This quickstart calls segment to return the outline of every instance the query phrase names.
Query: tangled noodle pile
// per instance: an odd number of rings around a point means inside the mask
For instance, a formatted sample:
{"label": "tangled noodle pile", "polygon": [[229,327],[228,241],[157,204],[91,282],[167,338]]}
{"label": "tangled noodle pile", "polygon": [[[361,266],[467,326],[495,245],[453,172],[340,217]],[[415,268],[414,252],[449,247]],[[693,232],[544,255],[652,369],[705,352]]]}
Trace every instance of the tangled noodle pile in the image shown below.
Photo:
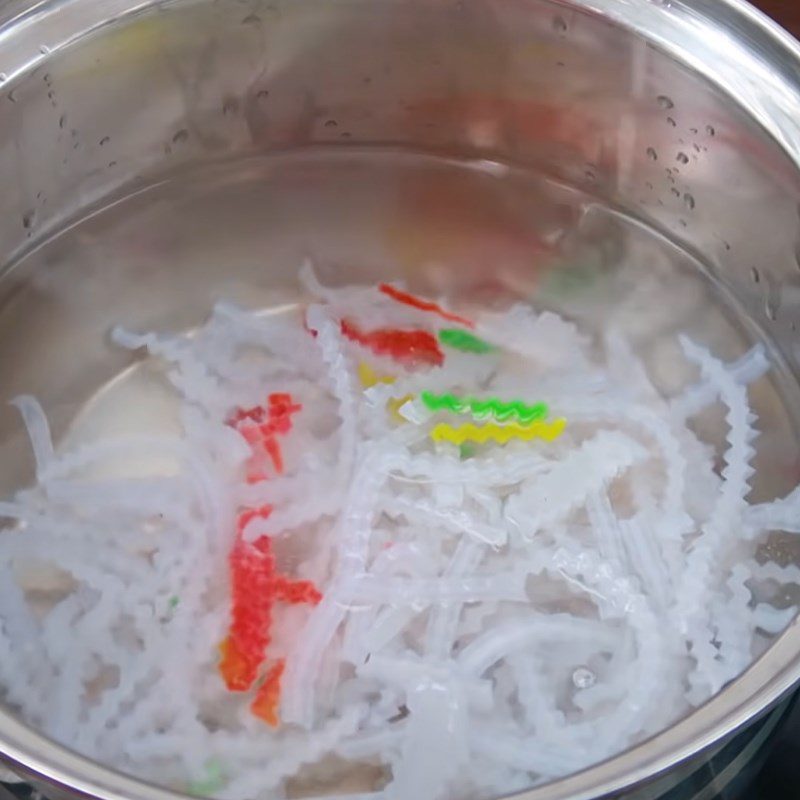
{"label": "tangled noodle pile", "polygon": [[[358,797],[420,800],[498,795],[578,770],[654,733],[715,693],[751,663],[757,632],[777,633],[796,612],[757,601],[754,588],[799,582],[800,569],[755,561],[756,542],[769,530],[800,532],[800,491],[766,505],[748,504],[757,421],[748,405],[748,386],[770,367],[761,346],[729,365],[687,338],[679,342],[697,380],[671,399],[659,396],[625,340],[612,334],[596,342],[559,317],[522,306],[467,318],[395,286],[326,289],[307,266],[302,273],[311,303],[282,313],[257,314],[220,302],[205,326],[189,335],[113,333],[116,344],[158,358],[180,402],[180,431],[174,436],[128,436],[54,452],[45,416],[34,398],[16,399],[34,448],[38,483],[0,506],[9,523],[0,533],[0,686],[29,723],[97,760],[180,789],[232,800],[277,796],[295,776],[362,775]],[[693,434],[691,419],[714,403],[724,407],[728,441],[720,454]],[[158,470],[109,471],[107,464],[139,464],[155,458]]]}

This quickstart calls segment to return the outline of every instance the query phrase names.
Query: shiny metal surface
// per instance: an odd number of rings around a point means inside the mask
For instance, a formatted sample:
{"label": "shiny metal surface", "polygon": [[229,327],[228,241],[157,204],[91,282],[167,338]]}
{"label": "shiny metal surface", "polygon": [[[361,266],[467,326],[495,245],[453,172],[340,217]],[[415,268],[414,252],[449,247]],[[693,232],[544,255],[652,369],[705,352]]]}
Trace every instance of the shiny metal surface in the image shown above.
{"label": "shiny metal surface", "polygon": [[[119,267],[110,257],[71,271],[57,263],[40,265],[45,279],[31,290],[23,256],[93,208],[195,165],[317,146],[390,146],[483,162],[529,166],[623,209],[701,256],[720,292],[727,293],[779,347],[788,372],[800,377],[800,44],[741,0],[279,0],[250,2],[134,2],[130,0],[10,1],[0,6],[0,252],[5,255],[0,291],[0,370],[5,398],[24,386],[57,410],[99,364],[92,345],[111,321],[161,324],[182,284],[138,275],[136,258]],[[629,752],[584,772],[519,796],[529,800],[587,800],[604,796],[652,797],[678,782],[706,752],[777,702],[800,680],[800,626],[796,622],[748,672],[688,718]],[[118,775],[56,745],[0,711],[0,750],[23,772],[79,793],[108,800],[173,800],[179,795]],[[197,294],[185,299],[188,317],[207,303],[214,277],[199,270]],[[0,443],[17,422],[4,408],[0,413]],[[47,354],[46,362],[30,362],[30,351]],[[50,292],[75,302],[55,306]],[[245,262],[231,267],[245,281]]]}

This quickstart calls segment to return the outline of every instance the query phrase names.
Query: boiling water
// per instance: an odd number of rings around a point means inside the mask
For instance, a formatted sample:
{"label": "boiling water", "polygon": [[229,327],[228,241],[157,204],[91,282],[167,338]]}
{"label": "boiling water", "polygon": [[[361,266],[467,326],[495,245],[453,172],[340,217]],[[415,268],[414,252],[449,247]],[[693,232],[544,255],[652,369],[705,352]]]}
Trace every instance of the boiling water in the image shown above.
{"label": "boiling water", "polygon": [[[111,345],[108,332],[117,324],[133,330],[189,331],[201,325],[220,298],[271,316],[291,314],[311,298],[298,281],[298,266],[312,261],[322,283],[339,286],[402,280],[417,293],[439,298],[474,315],[504,311],[515,301],[558,313],[597,337],[612,327],[631,347],[661,394],[674,397],[698,377],[680,349],[678,334],[687,335],[727,363],[741,357],[762,337],[731,300],[713,286],[700,262],[655,231],[575,189],[507,165],[365,149],[320,149],[187,170],[91,212],[34,248],[5,275],[0,313],[0,352],[5,400],[22,393],[37,395],[48,414],[57,443],[67,449],[118,434],[173,434],[179,430],[179,404],[153,361]],[[776,361],[773,371],[750,388],[750,404],[759,419],[750,503],[765,503],[790,492],[800,481],[797,430],[790,409],[800,409],[800,391]],[[14,410],[0,410],[0,485],[4,497],[32,478],[27,443]],[[289,782],[289,794],[319,794],[334,785],[369,791],[387,781],[384,768],[371,762],[349,769],[334,759],[328,772],[317,770]],[[722,453],[728,433],[724,412],[714,406],[692,422],[698,436]],[[793,536],[777,532],[764,539],[759,553],[783,565],[797,560]],[[779,584],[762,597],[778,608],[791,608],[800,598],[796,583]],[[582,667],[572,675],[578,689],[590,685],[592,672]],[[103,478],[132,471],[131,463],[104,466]],[[755,634],[754,655],[766,646],[769,638],[763,630]],[[151,472],[159,466],[146,456],[134,471]],[[506,784],[498,777],[497,788],[518,788],[518,777]]]}

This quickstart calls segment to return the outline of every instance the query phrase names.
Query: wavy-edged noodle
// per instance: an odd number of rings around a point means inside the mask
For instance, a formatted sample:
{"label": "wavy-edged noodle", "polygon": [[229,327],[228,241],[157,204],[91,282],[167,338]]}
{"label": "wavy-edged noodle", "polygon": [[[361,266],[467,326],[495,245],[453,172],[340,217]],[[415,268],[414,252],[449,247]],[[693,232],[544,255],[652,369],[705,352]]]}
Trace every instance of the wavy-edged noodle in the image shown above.
{"label": "wavy-edged noodle", "polygon": [[567,398],[562,405],[563,412],[571,421],[606,425],[612,423],[624,430],[637,429],[655,442],[661,454],[667,478],[663,490],[662,508],[668,513],[682,517],[681,525],[673,529],[673,537],[680,538],[691,526],[691,521],[685,511],[684,500],[686,461],[670,421],[647,407],[611,397],[585,399]]}
{"label": "wavy-edged noodle", "polygon": [[766,603],[759,603],[754,610],[754,618],[755,626],[769,634],[776,635],[780,633],[788,627],[797,616],[798,610],[796,606],[782,609],[778,609],[771,605]]}
{"label": "wavy-edged noodle", "polygon": [[[717,514],[729,513],[728,506],[742,508],[750,488],[749,481],[754,471],[750,463],[754,455],[753,442],[757,435],[754,425],[756,418],[749,407],[746,387],[739,384],[725,368],[724,364],[686,337],[679,338],[687,358],[698,366],[706,379],[715,383],[721,400],[727,408],[726,420],[729,426],[728,447],[724,454],[725,464],[723,471],[724,482]],[[722,535],[725,531],[713,531]]]}
{"label": "wavy-edged noodle", "polygon": [[[330,470],[321,466],[315,469],[302,470],[292,475],[277,476],[270,480],[232,487],[232,491],[237,505],[247,507],[256,507],[268,504],[276,507],[297,505],[307,498],[309,482],[315,485],[320,485],[320,490],[325,493],[327,498],[328,490],[326,479]],[[330,502],[335,503],[330,510],[337,513],[341,500],[340,492],[330,498]]]}
{"label": "wavy-edged noodle", "polygon": [[576,326],[551,312],[536,313],[528,306],[518,304],[501,313],[484,313],[476,326],[476,333],[494,345],[509,350],[545,367],[562,368],[578,368],[589,365],[587,354],[589,340],[579,332]]}
{"label": "wavy-edged noodle", "polygon": [[522,573],[510,571],[489,576],[470,576],[426,579],[416,578],[389,578],[382,576],[359,576],[351,582],[350,603],[378,605],[385,604],[425,605],[444,603],[471,603],[485,601],[506,601],[521,602],[527,599],[524,588],[525,577]]}
{"label": "wavy-edged noodle", "polygon": [[515,769],[535,773],[541,778],[550,779],[577,771],[587,765],[585,756],[578,750],[571,750],[567,748],[542,746],[537,740],[536,736],[526,737],[510,734],[502,729],[494,730],[481,727],[471,731],[469,735],[471,745],[474,750],[496,761],[507,764]]}
{"label": "wavy-edged noodle", "polygon": [[328,381],[339,406],[339,414],[341,419],[339,456],[335,467],[337,479],[342,485],[346,485],[350,477],[356,448],[356,410],[354,381],[347,358],[344,353],[338,327],[323,308],[313,305],[307,312],[308,324],[317,331],[317,343],[323,359],[328,369]]}
{"label": "wavy-edged noodle", "polygon": [[505,515],[508,520],[517,526],[523,537],[532,538],[542,528],[556,523],[576,508],[584,504],[589,496],[597,492],[630,467],[646,457],[646,451],[634,440],[622,433],[602,431],[552,467],[550,471],[535,479],[526,479],[518,493],[511,496],[506,505]]}
{"label": "wavy-edged noodle", "polygon": [[800,566],[793,563],[785,565],[781,565],[772,561],[763,563],[752,561],[745,565],[749,576],[756,580],[766,580],[773,581],[782,585],[795,584],[800,586]]}
{"label": "wavy-edged noodle", "polygon": [[[679,396],[671,401],[670,406],[671,413],[675,419],[682,421],[698,413],[719,399],[719,387],[711,380],[707,379],[688,388]],[[770,364],[763,344],[757,344],[742,357],[738,360],[725,367],[732,379],[741,385],[747,385],[759,379],[769,370]]]}
{"label": "wavy-edged noodle", "polygon": [[[57,518],[47,523],[46,518],[37,520],[26,533],[30,540],[37,527],[46,526],[47,533],[73,539],[70,550],[59,553],[51,541],[48,555],[87,586],[98,588],[106,601],[99,619],[100,607],[86,610],[74,604],[74,613],[80,615],[69,625],[57,621],[62,608],[64,613],[81,595],[74,595],[57,606],[45,620],[50,630],[64,630],[71,627],[89,643],[103,641],[102,632],[115,627],[126,617],[135,624],[142,641],[166,658],[197,632],[190,615],[198,612],[204,584],[200,578],[208,561],[204,544],[213,552],[225,547],[224,540],[213,532],[225,530],[226,505],[204,456],[183,444],[143,437],[88,447],[53,464],[44,488],[61,509],[71,504],[84,516],[83,528],[67,524]],[[114,525],[113,517],[107,515],[113,509],[119,518],[130,513],[133,530],[139,530],[136,516],[145,524],[150,517],[161,518],[160,525],[175,523],[191,531],[198,545],[193,555],[176,554],[172,567],[162,574],[178,577],[184,569],[193,575],[194,580],[181,583],[181,601],[188,616],[173,624],[170,639],[165,641],[151,635],[150,611],[139,621],[136,592],[132,592],[129,574],[124,581],[115,581],[113,572],[101,568],[105,545],[101,542],[87,558],[77,558],[76,546],[92,529],[85,517],[85,508],[94,508],[97,524]],[[157,450],[163,452],[164,446],[184,467],[188,478],[167,478],[158,486],[134,479],[95,483],[95,503],[90,503],[86,481],[73,481],[57,476],[123,453]],[[79,745],[101,748],[97,731],[119,719],[131,698],[142,698],[157,674],[151,663],[126,664],[130,657],[110,644],[97,654],[106,662],[120,665],[118,684],[114,692],[105,692],[91,709],[78,737]],[[53,716],[52,735],[62,738],[76,712],[74,698],[79,697],[85,669],[76,662],[73,648],[59,659],[63,666],[54,690],[58,711]],[[192,702],[188,691],[175,686],[169,695],[175,709]],[[140,573],[131,585],[151,594],[153,587],[147,574]],[[202,517],[191,519],[184,510],[191,506],[193,494],[200,502]],[[166,550],[155,561],[167,566]],[[140,490],[150,488],[147,497],[137,496]],[[111,502],[115,494],[121,496],[118,504]],[[205,528],[209,536],[197,536]],[[117,617],[107,614],[116,608]],[[112,567],[118,558],[106,562]],[[137,500],[143,501],[137,512]],[[120,603],[109,604],[117,597]]]}
{"label": "wavy-edged noodle", "polygon": [[729,547],[735,532],[741,528],[741,521],[745,511],[750,478],[753,472],[750,462],[754,454],[752,443],[756,436],[753,424],[755,418],[748,406],[746,387],[740,385],[723,364],[686,337],[680,337],[680,342],[687,359],[698,366],[704,379],[715,384],[720,399],[727,409],[726,418],[729,428],[727,449],[724,454],[723,484],[710,517],[701,528],[701,533],[688,557],[685,572],[678,591],[678,607],[679,617],[687,632],[697,666],[690,679],[695,690],[702,683],[709,683],[712,692],[719,691],[725,680],[716,657],[717,651],[712,644],[714,634],[710,629],[707,610],[707,599],[711,590],[713,574],[720,560],[722,548]]}
{"label": "wavy-edged noodle", "polygon": [[10,637],[17,640],[29,642],[31,647],[41,652],[42,646],[39,639],[40,625],[25,600],[24,595],[19,586],[8,562],[0,562],[0,601],[0,622],[5,633]]}
{"label": "wavy-edged noodle", "polygon": [[80,447],[52,461],[40,478],[46,490],[50,481],[63,479],[74,473],[90,467],[101,466],[103,461],[130,459],[134,462],[143,457],[165,456],[173,459],[184,468],[186,476],[191,480],[204,507],[216,530],[224,530],[232,517],[231,504],[224,494],[213,472],[213,467],[205,453],[181,439],[151,436],[124,436]]}
{"label": "wavy-edged noodle", "polygon": [[718,596],[713,599],[711,607],[712,625],[715,629],[719,645],[718,660],[724,664],[726,671],[723,677],[726,682],[733,679],[747,668],[753,659],[752,645],[754,632],[756,625],[750,613],[752,594],[746,583],[753,576],[746,564],[737,564],[733,568],[725,584],[729,597]]}
{"label": "wavy-edged noodle", "polygon": [[292,738],[277,752],[269,759],[264,760],[260,766],[234,776],[216,795],[223,800],[240,800],[244,797],[254,797],[271,790],[296,773],[302,765],[315,763],[334,748],[344,738],[353,734],[358,728],[367,711],[362,707],[354,707],[344,712],[341,717],[328,722],[317,731]]}
{"label": "wavy-edged noodle", "polygon": [[[11,707],[25,707],[30,723],[38,727],[44,727],[47,723],[47,719],[50,709],[50,705],[43,696],[32,698],[30,694],[35,693],[34,687],[38,682],[35,672],[30,671],[29,665],[15,657],[14,645],[0,625],[0,681],[4,686],[4,702]],[[17,676],[22,669],[29,678],[23,683]],[[51,676],[47,675],[44,680],[50,680]]]}
{"label": "wavy-edged noodle", "polygon": [[[312,497],[299,498],[293,504],[278,508],[266,519],[256,517],[247,524],[243,532],[244,539],[251,542],[264,535],[275,536],[284,532],[293,530],[305,525],[318,522],[325,517],[336,517],[341,504],[341,491],[338,487],[333,489],[323,489]],[[269,496],[269,492],[261,492],[260,495],[266,499],[261,502],[253,505],[263,505]]]}
{"label": "wavy-edged noodle", "polygon": [[382,443],[366,448],[349,490],[339,525],[344,529],[339,550],[341,561],[340,570],[348,579],[363,571],[366,564],[374,519],[379,512],[376,501],[381,488],[393,470],[399,469],[407,460],[402,452],[386,448]]}
{"label": "wavy-edged noodle", "polygon": [[149,354],[162,359],[175,368],[170,373],[170,381],[189,399],[201,401],[218,395],[220,387],[219,379],[211,375],[206,365],[196,358],[189,340],[182,337],[160,336],[152,333],[138,334],[128,331],[118,325],[111,332],[111,339],[113,343],[130,350],[146,349]]}
{"label": "wavy-edged noodle", "polygon": [[765,531],[773,530],[800,534],[800,488],[797,488],[786,497],[770,503],[748,507],[745,511],[745,518],[746,528],[750,536],[754,538]]}

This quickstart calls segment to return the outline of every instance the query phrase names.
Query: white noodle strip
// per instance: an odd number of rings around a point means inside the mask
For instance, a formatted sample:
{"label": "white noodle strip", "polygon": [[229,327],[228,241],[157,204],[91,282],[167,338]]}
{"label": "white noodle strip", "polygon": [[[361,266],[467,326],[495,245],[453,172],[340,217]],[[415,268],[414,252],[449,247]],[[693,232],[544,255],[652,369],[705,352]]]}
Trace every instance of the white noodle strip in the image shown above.
{"label": "white noodle strip", "polygon": [[[217,302],[214,307],[214,315],[232,325],[240,338],[250,344],[256,344],[274,353],[279,348],[283,356],[296,358],[301,354],[305,358],[314,351],[313,343],[307,332],[300,327],[281,326],[280,336],[276,336],[274,326],[270,325],[271,317],[256,315],[228,302]],[[293,369],[305,374],[311,366],[293,361]],[[232,368],[230,378],[236,379],[238,371]],[[289,362],[285,362],[282,366],[289,366]]]}
{"label": "white noodle strip", "polygon": [[[293,530],[305,525],[318,522],[325,517],[335,516],[341,504],[341,491],[337,490],[331,492],[323,491],[313,497],[299,498],[293,503],[287,507],[275,510],[267,519],[255,518],[245,526],[243,534],[244,540],[251,542],[265,535],[274,536],[288,530]],[[262,500],[260,504],[266,502]]]}
{"label": "white noodle strip", "polygon": [[356,760],[378,756],[397,748],[401,744],[404,732],[402,723],[395,723],[392,727],[360,733],[355,736],[345,740],[336,746],[336,752],[344,758]]}
{"label": "white noodle strip", "polygon": [[227,783],[224,788],[214,794],[221,800],[240,800],[244,797],[255,797],[271,790],[281,784],[283,780],[295,774],[303,764],[313,764],[330,751],[344,738],[353,734],[358,727],[365,713],[365,708],[355,707],[346,710],[341,718],[332,720],[319,730],[312,733],[305,733],[285,743],[283,747],[260,765],[238,774]]}
{"label": "white noodle strip", "polygon": [[657,541],[654,535],[655,527],[650,521],[649,516],[644,519],[641,513],[631,518],[620,522],[623,544],[630,562],[642,585],[652,596],[656,606],[662,610],[666,610],[673,600],[674,592],[669,571],[659,550]]}
{"label": "white noodle strip", "polygon": [[406,579],[364,575],[357,578],[350,584],[351,594],[341,602],[358,604],[363,603],[376,605],[391,604],[429,605],[436,603],[468,603],[484,601],[523,601],[527,599],[524,589],[525,576],[517,571],[485,576],[468,576],[453,578],[422,579],[418,578]]}
{"label": "white noodle strip", "polygon": [[778,609],[766,603],[759,603],[753,611],[755,625],[770,634],[775,635],[780,633],[792,623],[798,613],[798,609],[794,606],[784,609]]}
{"label": "white noodle strip", "polygon": [[590,523],[597,541],[597,546],[601,555],[608,560],[620,564],[626,560],[619,521],[613,511],[606,492],[602,490],[588,496],[586,502],[586,507]]}
{"label": "white noodle strip", "polygon": [[32,510],[26,508],[18,503],[0,501],[0,519],[4,518],[13,519],[19,521],[29,521],[33,514]]}
{"label": "white noodle strip", "polygon": [[530,619],[510,623],[491,629],[473,641],[462,651],[457,660],[465,674],[480,676],[494,663],[512,653],[535,644],[543,644],[547,642],[571,642],[575,640],[590,642],[599,649],[612,649],[617,637],[613,630],[606,627],[601,623],[594,622],[565,614],[553,614],[549,615],[531,615]]}
{"label": "white noodle strip", "polygon": [[585,502],[587,497],[600,490],[632,465],[646,457],[646,453],[640,445],[622,433],[602,431],[553,466],[551,470],[535,480],[525,480],[520,491],[508,500],[505,513],[508,520],[518,527],[523,537],[531,539],[543,528],[559,521]]}
{"label": "white noodle strip", "polygon": [[324,652],[335,635],[337,630],[346,617],[347,609],[337,600],[329,596],[336,593],[336,587],[332,586],[328,594],[315,609],[287,659],[281,695],[281,719],[310,729],[314,721],[315,688]]}
{"label": "white noodle strip", "polygon": [[558,698],[547,685],[542,675],[544,656],[525,653],[519,653],[509,658],[508,663],[517,681],[518,700],[525,714],[527,726],[535,730],[538,736],[545,741],[552,740],[563,734],[569,739],[569,734],[566,730],[566,714],[557,706]]}
{"label": "white noodle strip", "polygon": [[668,631],[658,629],[657,619],[644,596],[636,590],[631,581],[612,563],[603,561],[591,552],[572,553],[562,550],[555,557],[557,567],[573,576],[579,576],[606,598],[609,609],[626,619],[635,632],[638,650],[636,663],[630,667],[630,681],[624,702],[620,704],[600,722],[588,723],[596,737],[595,759],[610,755],[609,742],[623,740],[637,728],[644,727],[657,710],[656,700],[658,687],[666,678],[668,665],[663,655],[668,638]]}
{"label": "white noodle strip", "polygon": [[356,447],[356,411],[353,379],[347,359],[342,348],[338,325],[332,321],[326,310],[318,306],[313,306],[308,309],[307,316],[309,326],[317,332],[317,343],[324,361],[328,368],[328,382],[339,404],[339,413],[341,418],[339,455],[336,467],[336,477],[340,485],[346,486],[351,476]]}
{"label": "white noodle strip", "polygon": [[749,408],[746,387],[739,385],[721,363],[686,337],[680,337],[681,344],[688,359],[698,365],[708,380],[716,383],[721,400],[727,407],[726,419],[730,428],[728,439],[729,446],[725,454],[726,465],[723,474],[725,481],[722,490],[722,503],[743,502],[749,490],[748,482],[753,472],[750,461],[754,454],[752,442],[757,435],[753,427],[756,418]]}
{"label": "white noodle strip", "polygon": [[376,293],[374,287],[365,285],[356,287],[350,286],[343,289],[333,289],[322,284],[316,275],[311,260],[305,260],[298,271],[298,279],[302,286],[312,295],[334,306],[343,301],[346,303],[356,296],[362,295],[375,297]]}
{"label": "white noodle strip", "polygon": [[410,521],[429,524],[438,523],[455,533],[465,534],[476,541],[497,547],[505,544],[508,534],[504,528],[483,524],[475,520],[473,515],[453,509],[444,509],[437,507],[434,503],[420,499],[413,499],[400,494],[384,503],[383,512],[393,517],[404,516]]}
{"label": "white noodle strip", "polygon": [[744,564],[736,564],[726,582],[730,597],[726,598],[718,596],[712,602],[712,624],[716,631],[716,637],[719,642],[719,658],[726,666],[725,682],[731,680],[744,671],[752,660],[751,646],[755,627],[750,611],[751,593],[745,583],[751,576],[750,570]]}
{"label": "white noodle strip", "polygon": [[624,429],[635,428],[654,440],[661,452],[667,474],[663,503],[666,512],[674,515],[676,521],[681,520],[679,525],[669,527],[674,538],[680,539],[691,522],[685,511],[684,502],[686,462],[679,443],[668,420],[639,404],[632,404],[607,398],[594,398],[589,401],[566,398],[561,405],[562,413],[574,422],[591,423],[613,423]]}
{"label": "white noodle strip", "polygon": [[721,561],[721,551],[741,527],[752,470],[749,464],[754,452],[751,443],[756,435],[751,425],[753,417],[748,407],[746,388],[738,384],[721,362],[685,337],[681,337],[680,341],[687,358],[699,366],[704,379],[716,385],[720,398],[727,409],[726,420],[729,426],[728,445],[725,455],[724,481],[710,518],[703,526],[700,535],[688,557],[685,571],[678,592],[678,619],[692,646],[692,654],[696,661],[696,671],[690,678],[696,691],[703,681],[710,686],[713,693],[726,681],[716,658],[717,650],[711,644],[714,635],[710,628],[708,598],[711,590],[715,565]]}
{"label": "white noodle strip", "polygon": [[[690,556],[683,589],[681,593],[683,604],[695,604],[701,599],[690,590],[693,583],[700,587],[699,575],[708,569],[712,551],[718,548],[737,529],[746,505],[745,498],[749,490],[749,479],[753,472],[749,464],[754,452],[751,443],[756,434],[752,427],[753,417],[748,407],[746,388],[736,383],[721,363],[685,337],[681,337],[681,343],[688,359],[697,364],[706,378],[716,383],[721,398],[728,410],[726,418],[729,425],[728,448],[725,454],[724,482],[710,519],[702,528],[702,534]],[[704,581],[704,594],[708,589],[708,583]]]}
{"label": "white noodle strip", "polygon": [[350,485],[345,506],[337,526],[343,533],[338,547],[339,561],[339,572],[326,596],[313,612],[296,647],[289,654],[281,701],[282,718],[308,728],[313,722],[315,689],[323,654],[346,616],[346,609],[339,600],[330,598],[347,597],[351,590],[350,581],[365,568],[375,509],[375,497],[391,470],[403,461],[402,456],[383,445],[374,444],[364,455]]}
{"label": "white noodle strip", "polygon": [[398,686],[408,691],[431,682],[457,689],[475,708],[485,710],[491,709],[493,701],[491,683],[480,679],[480,676],[465,675],[462,670],[458,670],[453,662],[434,663],[409,657],[397,657],[382,655],[374,655],[370,660],[358,668],[359,674],[369,677],[377,677],[389,684]]}
{"label": "white noodle strip", "polygon": [[433,482],[473,484],[484,489],[516,483],[526,478],[540,474],[551,468],[555,462],[532,450],[519,452],[510,452],[501,456],[463,461],[454,455],[422,453],[413,455],[398,456],[398,466],[392,470],[392,478],[411,483],[429,483]]}
{"label": "white noodle strip", "polygon": [[525,738],[512,736],[499,730],[489,730],[473,729],[470,733],[470,744],[476,751],[489,758],[527,772],[534,772],[544,778],[551,778],[575,772],[589,764],[585,753],[567,748],[543,746],[536,736]]}
{"label": "white noodle strip", "polygon": [[42,648],[40,636],[40,627],[30,610],[21,591],[10,567],[7,563],[0,562],[0,622],[9,637],[14,641],[27,643],[26,649],[41,652]]}
{"label": "white noodle strip", "polygon": [[746,525],[752,538],[767,530],[775,530],[800,534],[800,487],[784,498],[771,503],[748,507],[745,512]]}
{"label": "white noodle strip", "polygon": [[800,586],[800,566],[792,563],[782,566],[774,562],[768,562],[761,564],[754,562],[747,564],[748,574],[757,580],[771,580],[783,585],[794,584]]}
{"label": "white noodle strip", "polygon": [[[719,388],[713,381],[705,380],[686,390],[671,402],[670,410],[675,420],[684,420],[695,415],[716,401],[719,396]],[[770,369],[770,363],[763,345],[758,344],[740,359],[727,366],[726,370],[737,383],[744,385],[754,382],[764,375]]]}
{"label": "white noodle strip", "polygon": [[419,612],[416,603],[408,606],[393,606],[385,609],[377,615],[372,625],[366,624],[358,629],[351,623],[348,632],[352,631],[352,640],[345,645],[346,650],[355,655],[354,663],[359,663],[367,654],[384,648],[404,631]]}
{"label": "white noodle strip", "polygon": [[500,313],[484,313],[478,322],[477,331],[482,338],[504,349],[511,350],[540,365],[560,368],[587,366],[586,352],[588,339],[577,331],[576,326],[551,312],[535,313],[528,307],[518,304]]}
{"label": "white noodle strip", "polygon": [[662,401],[657,391],[651,382],[643,364],[636,356],[634,351],[629,342],[619,332],[612,330],[605,334],[604,339],[609,372],[620,385],[634,387],[636,396],[643,401],[660,405]]}
{"label": "white noodle strip", "polygon": [[111,341],[125,349],[134,350],[145,348],[150,355],[161,358],[175,367],[177,371],[170,371],[169,376],[174,386],[190,399],[214,397],[219,392],[219,382],[209,375],[207,367],[192,356],[189,341],[180,337],[160,336],[152,333],[136,334],[118,326],[111,330]]}
{"label": "white noodle strip", "polygon": [[37,477],[41,477],[54,459],[54,449],[48,420],[38,400],[29,395],[21,395],[9,402],[16,407],[20,413],[28,433],[35,461]]}
{"label": "white noodle strip", "polygon": [[[438,603],[431,608],[426,634],[425,655],[438,661],[449,658],[455,642],[457,628],[463,605],[462,603]],[[473,573],[481,562],[486,552],[486,547],[475,542],[462,538],[459,542],[455,553],[444,573],[446,578],[460,577]]]}
{"label": "white noodle strip", "polygon": [[[335,800],[381,800],[386,796],[381,792],[374,792],[372,793],[348,794],[341,794],[337,793],[335,796]],[[331,795],[323,795],[304,798],[304,800],[330,800]]]}
{"label": "white noodle strip", "polygon": [[77,511],[90,505],[98,511],[102,509],[118,514],[134,512],[141,516],[163,514],[169,514],[175,509],[181,510],[180,505],[192,496],[184,479],[176,477],[163,477],[156,479],[151,478],[89,481],[53,480],[46,484],[46,495],[54,502],[67,504]]}
{"label": "white noodle strip", "polygon": [[468,761],[469,751],[467,736],[469,721],[465,701],[450,687],[427,678],[408,692],[406,702],[410,712],[399,763],[393,770],[393,780],[385,792],[390,800],[433,800],[448,795],[451,783]]}

